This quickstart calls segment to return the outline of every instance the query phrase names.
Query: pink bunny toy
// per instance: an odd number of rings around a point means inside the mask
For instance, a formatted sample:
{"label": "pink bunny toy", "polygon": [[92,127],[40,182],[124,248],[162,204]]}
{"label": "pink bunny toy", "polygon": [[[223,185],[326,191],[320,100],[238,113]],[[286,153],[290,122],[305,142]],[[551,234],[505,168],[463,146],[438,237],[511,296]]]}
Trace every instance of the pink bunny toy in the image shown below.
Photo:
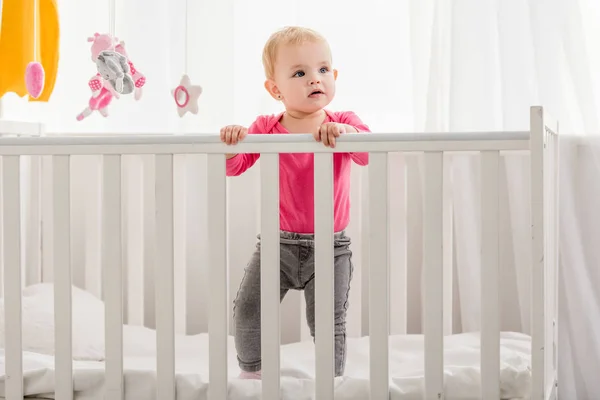
{"label": "pink bunny toy", "polygon": [[106,82],[100,77],[90,80],[89,85],[93,92],[92,96],[89,100],[88,105],[81,113],[77,115],[77,121],[81,121],[90,115],[93,111],[97,111],[104,117],[108,117],[108,106],[111,102],[113,97],[118,97],[118,93],[114,92],[110,83]]}
{"label": "pink bunny toy", "polygon": [[128,60],[131,75],[135,84],[135,88],[134,95],[135,100],[140,100],[142,93],[142,88],[147,80],[144,75],[134,67],[134,65],[131,61],[125,49],[125,45],[124,41],[120,41],[115,47],[115,51],[125,56]]}
{"label": "pink bunny toy", "polygon": [[140,100],[142,93],[142,88],[146,81],[144,74],[137,70],[129,58],[123,41],[119,42],[117,37],[113,37],[108,34],[103,34],[95,33],[93,37],[88,37],[88,42],[92,42],[91,51],[92,61],[95,63],[98,56],[102,51],[109,50],[113,50],[125,56],[128,60],[131,75],[135,85],[135,89],[134,96],[135,100]]}
{"label": "pink bunny toy", "polygon": [[[119,42],[117,37],[106,34],[95,33],[93,37],[88,37],[87,41],[92,43],[91,49],[91,61],[95,64],[99,54],[103,51],[108,50],[113,50],[125,56],[129,65],[131,75],[135,84],[134,99],[139,100],[142,94],[142,88],[146,81],[145,76],[135,68],[128,55],[125,49],[125,45],[123,41]],[[87,82],[92,91],[92,95],[88,102],[88,106],[82,112],[77,115],[77,120],[81,121],[93,113],[93,111],[97,111],[104,117],[108,116],[108,107],[113,98],[119,99],[119,93],[117,93],[109,82],[104,80],[98,72]]]}

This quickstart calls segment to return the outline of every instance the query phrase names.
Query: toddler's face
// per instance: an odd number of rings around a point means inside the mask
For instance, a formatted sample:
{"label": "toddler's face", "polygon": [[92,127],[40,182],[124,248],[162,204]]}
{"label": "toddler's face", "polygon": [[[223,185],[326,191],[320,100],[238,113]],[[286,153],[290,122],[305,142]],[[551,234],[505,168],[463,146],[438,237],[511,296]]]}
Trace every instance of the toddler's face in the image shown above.
{"label": "toddler's face", "polygon": [[286,108],[305,113],[314,113],[324,108],[333,100],[335,93],[335,81],[337,77],[337,71],[332,69],[330,49],[325,43],[314,43],[308,42],[300,45],[282,46],[279,50],[275,66],[275,75],[271,90],[275,95],[279,94]]}

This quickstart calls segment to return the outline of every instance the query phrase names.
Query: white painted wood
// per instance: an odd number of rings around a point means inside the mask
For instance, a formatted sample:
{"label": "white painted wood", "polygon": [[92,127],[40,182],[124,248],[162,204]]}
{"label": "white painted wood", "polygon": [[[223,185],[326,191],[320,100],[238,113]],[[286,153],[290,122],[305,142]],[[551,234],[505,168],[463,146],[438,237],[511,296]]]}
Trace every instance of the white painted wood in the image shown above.
{"label": "white painted wood", "polygon": [[389,265],[389,203],[388,180],[388,153],[369,153],[369,191],[370,233],[371,237],[370,248],[369,293],[369,305],[370,387],[370,400],[389,399],[389,282],[390,278]]}
{"label": "white painted wood", "polygon": [[453,212],[452,173],[452,155],[444,154],[443,177],[443,309],[443,330],[445,336],[453,334],[453,294],[454,290],[453,285],[454,280],[453,273],[454,261]]}
{"label": "white painted wood", "polygon": [[137,156],[133,156],[128,163],[128,168],[126,172],[127,184],[122,186],[129,189],[127,213],[124,217],[127,218],[126,231],[128,247],[126,252],[127,274],[127,285],[128,289],[127,296],[123,295],[126,299],[127,319],[127,324],[138,325],[143,325],[144,319],[144,204],[143,190],[144,184],[143,166],[141,157]]}
{"label": "white painted wood", "polygon": [[84,193],[81,193],[84,201],[84,216],[85,255],[84,259],[85,265],[85,286],[86,290],[99,297],[104,299],[102,279],[102,171],[102,156],[86,156],[82,166],[85,170],[83,175],[85,180],[82,185],[78,188],[81,192],[83,186]]}
{"label": "white painted wood", "polygon": [[532,376],[531,399],[543,399],[545,388],[545,356],[544,352],[545,338],[545,328],[544,324],[546,316],[545,309],[544,285],[545,281],[544,217],[545,213],[544,194],[544,182],[545,178],[544,167],[544,134],[543,111],[540,107],[532,107],[530,114],[531,146],[530,153],[531,183],[531,234],[532,258],[531,263],[532,267],[531,290],[531,321],[532,351],[531,358]]}
{"label": "white painted wood", "polygon": [[41,156],[33,156],[29,157],[30,177],[28,184],[29,194],[26,200],[28,212],[27,213],[25,255],[25,266],[26,272],[25,285],[31,285],[41,282]]}
{"label": "white painted wood", "polygon": [[[224,154],[230,151],[227,145],[221,142],[218,135],[137,135],[125,134],[121,137],[100,136],[24,138],[0,138],[0,155],[37,155],[44,154],[57,155],[120,154],[124,153],[131,154]],[[528,132],[492,132],[490,133],[468,133],[410,134],[402,133],[394,134],[388,133],[384,134],[370,133],[368,142],[360,135],[350,135],[339,137],[335,152],[397,152],[406,151],[411,152],[432,151],[475,152],[486,150],[525,151],[529,149]],[[329,153],[333,150],[314,141],[313,135],[301,134],[292,135],[280,134],[272,135],[252,135],[236,145],[236,153]]]}
{"label": "white painted wood", "polygon": [[0,117],[0,135],[16,135],[30,137],[38,137],[42,133],[44,128],[42,124],[38,123],[19,121],[12,121],[6,120]]}
{"label": "white painted wood", "polygon": [[423,322],[423,263],[422,255],[423,249],[423,190],[422,186],[423,178],[422,155],[410,155],[404,154],[407,168],[406,220],[407,228],[407,279],[407,296],[410,306],[407,312],[407,333],[412,334],[422,334]]}
{"label": "white painted wood", "polygon": [[389,224],[389,228],[390,280],[390,286],[396,289],[389,292],[390,303],[390,334],[407,334],[408,307],[407,272],[408,269],[407,256],[407,169],[404,155],[400,153],[389,153],[388,158]]}
{"label": "white painted wood", "polygon": [[363,337],[369,335],[369,281],[370,259],[370,220],[369,209],[370,193],[369,174],[370,166],[362,167],[362,178],[361,183],[362,187],[361,198],[361,257],[361,287],[361,331]]}
{"label": "white painted wood", "polygon": [[500,398],[500,307],[499,284],[500,280],[499,265],[499,229],[500,225],[499,216],[499,151],[486,151],[481,153],[481,327],[481,374],[482,390],[481,395],[483,400],[496,400]]}
{"label": "white painted wood", "polygon": [[[553,239],[553,245],[552,250],[554,254],[554,263],[553,268],[554,280],[553,285],[547,288],[547,293],[551,293],[550,297],[553,297],[552,301],[554,306],[553,331],[553,360],[552,364],[555,377],[557,380],[558,348],[558,332],[559,310],[558,298],[559,288],[560,250],[560,194],[560,152],[558,132],[559,128],[557,123],[556,130],[556,134],[553,138],[553,143],[554,149],[552,170],[554,183],[553,192],[553,196],[554,200],[552,214],[554,226]],[[557,383],[556,381],[553,388],[555,398],[557,394],[556,387]]]}
{"label": "white painted wood", "polygon": [[175,325],[174,316],[175,312],[174,306],[174,212],[173,195],[174,191],[173,182],[173,155],[157,155],[155,161],[156,235],[156,290],[155,294],[157,355],[157,399],[175,400],[176,396],[175,389],[175,358],[174,329]]}
{"label": "white painted wood", "polygon": [[[175,289],[174,305],[175,313],[174,317],[175,329],[175,334],[185,334],[186,330],[186,315],[188,311],[186,301],[187,290],[186,285],[186,249],[188,245],[186,238],[186,231],[188,200],[186,182],[186,159],[187,155],[174,155],[174,169],[173,184],[174,189],[173,200],[175,205],[174,210],[174,285]],[[195,312],[192,308],[191,313]]]}
{"label": "white painted wood", "polygon": [[224,155],[210,154],[207,158],[208,183],[207,190],[208,230],[212,234],[208,235],[210,296],[209,309],[209,368],[210,372],[209,393],[209,400],[219,400],[227,398],[227,391],[228,379],[227,375],[228,333],[228,315],[229,311],[228,292],[227,233],[227,207],[226,164]]}
{"label": "white painted wood", "polygon": [[54,181],[53,164],[53,156],[42,156],[42,196],[44,200],[42,203],[42,282],[53,282],[54,256],[54,230],[54,190],[53,185]]}
{"label": "white painted wood", "polygon": [[334,374],[335,370],[334,345],[334,241],[333,172],[333,154],[314,154],[314,161],[315,253],[315,340],[316,366],[316,400],[334,399]]}
{"label": "white painted wood", "polygon": [[424,291],[424,315],[425,355],[425,399],[431,400],[444,398],[443,331],[443,263],[443,152],[426,152],[424,158],[424,186],[423,241]]}
{"label": "white painted wood", "polygon": [[[362,238],[363,234],[362,225],[363,227],[362,215],[364,211],[363,200],[363,194],[362,175],[366,168],[353,163],[351,168],[350,211],[350,221],[346,231],[352,241],[351,247],[352,251],[352,259],[354,267],[352,282],[352,287],[349,293],[349,304],[353,305],[352,310],[347,314],[346,329],[348,337],[357,338],[362,336],[362,315],[361,311],[362,297],[362,284],[363,266],[362,262],[363,242]],[[307,326],[305,318],[298,322],[303,326]]]}
{"label": "white painted wood", "polygon": [[261,199],[261,227],[260,231],[261,237],[261,325],[262,399],[267,400],[276,400],[280,398],[280,233],[279,196],[279,154],[262,154],[260,171]]}
{"label": "white painted wood", "polygon": [[155,270],[157,265],[156,249],[157,237],[156,221],[155,216],[156,211],[155,166],[155,156],[142,156],[143,170],[143,233],[144,237],[143,252],[144,284],[144,325],[150,328],[156,328],[155,298],[156,296]]}
{"label": "white painted wood", "polygon": [[73,400],[72,342],[72,294],[71,249],[70,186],[70,156],[61,155],[52,157],[53,163],[52,169],[53,175],[53,210],[54,270],[54,310],[55,332],[55,395],[57,399]]}
{"label": "white painted wood", "polygon": [[124,399],[123,370],[123,283],[121,233],[121,156],[117,155],[104,156],[103,162],[102,201],[102,263],[104,296],[105,300],[105,320],[106,384],[106,396],[111,399],[120,400]]}
{"label": "white painted wood", "polygon": [[1,215],[3,234],[4,296],[5,363],[5,396],[7,400],[19,400],[23,398],[23,380],[22,369],[23,365],[22,354],[22,315],[21,292],[21,233],[20,156],[5,156],[1,158],[2,164],[2,206]]}
{"label": "white painted wood", "polygon": [[187,329],[189,335],[208,331],[209,293],[210,284],[209,280],[208,243],[211,233],[208,229],[207,221],[208,217],[207,200],[207,170],[206,155],[196,155],[188,157],[187,191],[188,211],[187,238],[193,245],[187,245],[187,278],[186,283],[188,308],[194,312],[187,312]]}

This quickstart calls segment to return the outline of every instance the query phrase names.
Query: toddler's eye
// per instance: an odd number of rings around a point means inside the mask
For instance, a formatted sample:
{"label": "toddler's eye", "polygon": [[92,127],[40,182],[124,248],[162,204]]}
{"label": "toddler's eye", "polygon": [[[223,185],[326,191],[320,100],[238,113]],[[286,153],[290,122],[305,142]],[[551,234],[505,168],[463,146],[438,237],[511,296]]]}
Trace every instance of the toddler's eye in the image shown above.
{"label": "toddler's eye", "polygon": [[298,71],[292,76],[297,77],[302,77],[306,74],[302,71]]}
{"label": "toddler's eye", "polygon": [[322,67],[320,70],[321,73],[324,73],[328,72],[328,68],[326,67]]}

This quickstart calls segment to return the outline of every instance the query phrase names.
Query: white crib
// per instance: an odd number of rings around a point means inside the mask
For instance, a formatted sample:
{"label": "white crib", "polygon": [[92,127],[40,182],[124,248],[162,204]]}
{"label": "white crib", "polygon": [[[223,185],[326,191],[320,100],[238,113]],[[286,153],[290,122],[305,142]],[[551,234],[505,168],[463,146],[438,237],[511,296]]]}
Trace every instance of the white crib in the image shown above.
{"label": "white crib", "polygon": [[[445,201],[448,182],[444,167],[445,153],[481,153],[481,333],[477,345],[480,379],[471,398],[505,399],[504,388],[511,386],[510,374],[500,375],[506,363],[501,357],[499,261],[500,210],[499,163],[503,153],[527,152],[531,163],[531,334],[525,370],[528,399],[557,399],[556,363],[558,240],[558,125],[539,107],[530,108],[530,131],[438,134],[376,134],[343,136],[334,151],[314,142],[309,135],[284,135],[252,136],[236,147],[238,152],[260,153],[260,230],[262,237],[262,384],[249,381],[235,383],[229,323],[230,305],[228,261],[236,252],[228,244],[228,182],[223,154],[231,150],[212,135],[158,135],[42,136],[40,125],[21,123],[0,125],[0,206],[0,241],[2,250],[5,345],[0,395],[7,399],[38,398],[77,399],[86,375],[100,367],[98,399],[142,399],[141,391],[127,395],[135,367],[126,363],[124,323],[155,328],[156,357],[138,370],[150,371],[151,379],[142,383],[150,392],[146,398],[165,400],[188,398],[218,400],[244,398],[293,399],[294,378],[280,377],[282,354],[280,339],[283,318],[279,302],[279,271],[278,153],[315,152],[315,174],[316,286],[317,307],[313,379],[304,378],[312,392],[303,396],[320,400],[342,399],[452,398],[444,369],[444,343],[450,332],[448,326],[452,228]],[[332,152],[369,151],[368,188],[360,193],[369,204],[361,231],[365,238],[360,255],[369,266],[365,280],[368,297],[363,303],[368,315],[368,379],[346,380],[357,387],[355,397],[339,393],[344,378],[333,378],[333,272],[330,267],[333,257]],[[423,229],[424,311],[423,329],[423,377],[408,397],[400,397],[404,389],[390,379],[391,351],[390,324],[396,312],[406,313],[406,295],[390,293],[390,256],[401,237],[404,248],[410,228],[390,224],[399,209],[390,197],[391,154],[422,154],[424,170]],[[208,275],[200,275],[188,265],[189,278],[209,281],[207,324],[195,326],[206,334],[207,375],[200,378],[206,385],[186,390],[178,380],[176,338],[191,331],[184,324],[195,320],[196,295],[192,284],[178,273],[178,249],[183,233],[176,221],[186,218],[176,200],[182,191],[178,178],[176,156],[206,154],[205,207],[206,226],[205,241],[196,245],[207,251]],[[35,371],[26,364],[35,351],[25,346],[24,289],[40,282],[53,282],[54,354],[46,355],[47,378],[34,384]],[[74,360],[74,283],[103,299],[105,358],[88,362]],[[87,211],[72,202],[73,164],[83,155],[101,160],[101,170],[94,170],[101,184],[87,195],[97,200]],[[78,217],[95,226],[98,236],[82,244],[72,229]],[[127,206],[143,199],[128,198],[127,187],[141,182],[145,205],[134,217]],[[125,163],[139,163],[139,172],[150,165],[151,173],[122,173]],[[80,265],[78,256],[101,266],[101,271],[90,272]],[[176,314],[182,303],[189,308],[181,326]],[[406,289],[406,264],[393,275],[402,278]],[[125,233],[132,224],[140,228],[137,235]],[[401,301],[403,309],[399,311],[390,298]],[[152,278],[138,274],[152,270]],[[142,264],[139,271],[131,268],[132,264]]]}

